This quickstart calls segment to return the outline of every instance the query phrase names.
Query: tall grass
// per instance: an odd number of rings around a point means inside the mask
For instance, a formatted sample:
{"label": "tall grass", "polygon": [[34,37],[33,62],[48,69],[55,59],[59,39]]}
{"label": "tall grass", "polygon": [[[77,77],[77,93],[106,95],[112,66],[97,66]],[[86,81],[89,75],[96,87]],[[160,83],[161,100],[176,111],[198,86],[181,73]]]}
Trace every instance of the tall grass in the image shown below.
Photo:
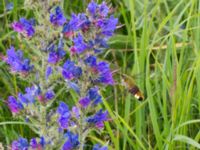
{"label": "tall grass", "polygon": [[[115,15],[120,18],[120,23],[123,25],[116,34],[110,41],[110,49],[102,56],[113,64],[113,68],[120,67],[122,73],[126,73],[134,78],[137,84],[144,93],[145,97],[145,101],[139,102],[122,86],[117,83],[112,89],[109,87],[101,93],[105,96],[103,108],[104,107],[109,111],[111,119],[106,125],[106,131],[102,134],[109,137],[109,148],[114,150],[151,149],[157,149],[161,150],[166,149],[200,149],[200,50],[200,0],[175,0],[171,1],[165,0],[156,0],[152,1],[144,0],[113,0],[109,2],[114,6]],[[6,1],[0,0],[0,50],[3,54],[10,44],[19,45],[19,41],[13,41],[10,36],[13,34],[8,25],[14,20],[23,15],[27,16],[32,14],[30,10],[22,5],[23,1],[14,0],[14,9],[8,12],[5,11]],[[13,120],[4,102],[0,101],[0,140],[6,145],[10,144],[11,140],[15,139],[19,134],[26,137],[30,137],[33,133],[28,124],[22,125],[19,120]],[[0,99],[5,100],[8,95],[15,94],[19,89],[24,87],[26,83],[22,83],[17,77],[9,74],[3,63],[0,63]],[[73,12],[78,12],[84,10],[86,6],[85,1],[81,2],[78,0],[66,0],[62,3],[66,14]],[[100,136],[91,135],[89,140],[103,143],[107,142]],[[115,76],[116,82],[120,83],[120,77]]]}

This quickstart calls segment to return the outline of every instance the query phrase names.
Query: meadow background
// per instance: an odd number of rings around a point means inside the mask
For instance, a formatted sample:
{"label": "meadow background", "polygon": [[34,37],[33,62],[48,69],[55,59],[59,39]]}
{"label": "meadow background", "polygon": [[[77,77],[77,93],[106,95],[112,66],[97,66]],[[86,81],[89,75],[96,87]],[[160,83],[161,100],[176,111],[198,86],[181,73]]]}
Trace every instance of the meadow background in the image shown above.
{"label": "meadow background", "polygon": [[[108,60],[111,64],[113,70],[120,68],[120,72],[127,74],[133,77],[135,81],[145,95],[145,99],[141,102],[137,101],[121,84],[121,79],[116,73],[114,76],[118,84],[113,87],[108,87],[102,92],[105,98],[103,106],[110,112],[111,121],[106,123],[104,132],[100,135],[91,134],[87,141],[103,143],[110,141],[109,149],[118,150],[158,149],[159,150],[168,149],[172,150],[177,149],[183,150],[188,149],[200,149],[200,0],[107,0],[106,2],[112,5],[115,17],[118,17],[121,26],[113,37],[109,41],[110,48],[102,55],[102,59]],[[22,90],[27,86],[27,82],[20,80],[17,76],[10,74],[4,62],[0,61],[0,142],[4,145],[9,145],[11,141],[18,138],[18,135],[29,138],[35,135],[28,126],[21,123],[13,117],[4,101],[9,95],[13,95]],[[15,0],[11,1],[5,0],[0,0],[0,53],[5,54],[7,48],[13,45],[20,48],[22,47],[20,39],[13,38],[14,34],[10,27],[10,24],[21,17],[30,17],[34,16],[34,11],[24,5],[24,0]],[[65,15],[69,18],[72,12],[78,13],[84,12],[90,0],[63,0],[62,5]],[[13,9],[9,10],[6,7],[9,2],[13,2]],[[73,99],[73,96],[66,97],[59,95],[59,99]]]}

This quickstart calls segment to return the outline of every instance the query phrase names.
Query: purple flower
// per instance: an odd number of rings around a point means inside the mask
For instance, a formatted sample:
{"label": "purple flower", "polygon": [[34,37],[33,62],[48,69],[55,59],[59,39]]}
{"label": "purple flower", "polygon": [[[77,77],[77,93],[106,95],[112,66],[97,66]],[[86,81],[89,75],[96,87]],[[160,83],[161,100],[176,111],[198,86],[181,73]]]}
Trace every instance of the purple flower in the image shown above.
{"label": "purple flower", "polygon": [[95,56],[91,55],[90,56],[86,58],[84,62],[89,66],[92,67],[96,67],[97,63],[97,58]]}
{"label": "purple flower", "polygon": [[91,23],[87,17],[84,13],[81,13],[77,15],[73,14],[72,15],[71,19],[68,23],[64,25],[63,29],[62,33],[63,32],[66,37],[71,37],[75,31],[76,31],[80,29],[83,31],[87,31],[87,30],[89,27]]}
{"label": "purple flower", "polygon": [[69,126],[69,119],[71,118],[67,117],[60,116],[58,120],[59,126],[63,129],[67,129]]}
{"label": "purple flower", "polygon": [[86,64],[87,65],[90,67],[91,67],[91,71],[95,74],[97,74],[98,77],[94,79],[91,79],[95,82],[99,82],[107,85],[113,85],[114,83],[113,77],[112,76],[112,72],[110,71],[109,64],[106,62],[102,61],[98,63],[97,64],[97,59],[96,57],[91,55],[92,56],[87,57],[84,61]]}
{"label": "purple flower", "polygon": [[107,43],[107,39],[99,37],[96,37],[95,41],[95,45],[100,48],[108,48],[109,47]]}
{"label": "purple flower", "polygon": [[95,1],[93,0],[88,4],[87,10],[88,8],[89,13],[93,16],[97,15],[96,14],[96,12],[98,7],[97,3],[93,2]]}
{"label": "purple flower", "polygon": [[104,61],[100,62],[99,62],[97,66],[97,69],[99,73],[99,78],[95,81],[102,83],[110,85],[113,85],[114,83],[114,82],[111,71],[110,72],[109,64],[106,62],[102,62]]}
{"label": "purple flower", "polygon": [[73,39],[74,44],[73,48],[74,47],[76,53],[80,54],[81,53],[85,51],[88,47],[86,43],[84,41],[83,37],[79,32],[78,36]]}
{"label": "purple flower", "polygon": [[9,96],[8,99],[8,107],[10,108],[11,112],[15,113],[19,113],[19,111],[23,109],[23,105],[19,102],[12,96]]}
{"label": "purple flower", "polygon": [[70,112],[69,111],[68,105],[63,102],[60,102],[58,109],[57,107],[57,112],[61,115],[65,114],[66,112]]}
{"label": "purple flower", "polygon": [[59,50],[61,51],[53,51],[49,53],[48,62],[52,64],[55,64],[59,61],[65,56],[66,52],[62,50],[63,51]]}
{"label": "purple flower", "polygon": [[99,19],[97,22],[97,26],[101,28],[101,33],[106,36],[109,37],[113,35],[114,31],[116,28],[117,22],[118,24],[118,19],[116,18],[113,17],[115,16],[110,16],[110,18],[103,19]]}
{"label": "purple flower", "polygon": [[42,135],[42,137],[40,137],[40,142],[39,142],[41,147],[45,147],[46,143],[45,139]]}
{"label": "purple flower", "polygon": [[30,103],[29,102],[29,101],[26,96],[21,93],[18,93],[18,99],[21,103],[26,104]]}
{"label": "purple flower", "polygon": [[90,13],[91,16],[95,19],[96,17],[103,18],[101,17],[106,17],[107,16],[109,11],[109,8],[104,1],[102,4],[98,5],[93,1],[89,3],[87,8],[89,13]]}
{"label": "purple flower", "polygon": [[66,52],[64,50],[64,45],[63,40],[61,37],[59,40],[58,46],[56,46],[53,44],[50,45],[47,49],[49,52],[48,62],[52,64],[54,64],[61,60],[66,54]]}
{"label": "purple flower", "polygon": [[85,108],[90,104],[90,100],[89,97],[83,97],[85,98],[81,98],[79,101],[79,104],[84,108]]}
{"label": "purple flower", "polygon": [[33,87],[28,87],[25,89],[26,93],[27,94],[31,97],[35,97],[38,96],[41,92],[40,87],[36,85],[31,86]]}
{"label": "purple flower", "polygon": [[87,94],[88,98],[92,101],[93,101],[93,104],[97,105],[97,104],[102,102],[101,96],[98,92],[98,87],[93,87],[95,88],[90,88]]}
{"label": "purple flower", "polygon": [[25,94],[19,93],[18,92],[18,97],[17,99],[19,100],[17,100],[12,96],[11,95],[8,99],[8,105],[10,109],[13,113],[17,113],[22,109],[24,108],[24,105],[32,104],[35,103],[37,97],[38,98],[40,95],[41,91],[39,86],[33,85],[35,86],[29,87],[28,86],[25,90]]}
{"label": "purple flower", "polygon": [[63,29],[63,33],[65,34],[70,32],[74,32],[74,31],[78,30],[78,26],[77,26],[79,22],[79,19],[77,15],[73,14],[72,13],[71,19],[68,23],[64,25]]}
{"label": "purple flower", "polygon": [[60,104],[57,110],[57,113],[60,114],[58,121],[59,124],[61,128],[65,129],[68,128],[69,124],[69,121],[71,117],[70,111],[68,107],[64,102],[60,102]]}
{"label": "purple flower", "polygon": [[36,138],[32,138],[30,141],[30,145],[32,149],[33,147],[33,149],[38,148],[38,144]]}
{"label": "purple flower", "polygon": [[99,122],[95,124],[95,127],[99,128],[97,129],[102,129],[104,127],[104,123],[103,122]]}
{"label": "purple flower", "polygon": [[55,95],[53,91],[51,90],[47,91],[45,94],[45,98],[46,100],[50,100],[54,98]]}
{"label": "purple flower", "polygon": [[12,150],[19,150],[18,145],[19,147],[18,141],[13,141],[12,144]]}
{"label": "purple flower", "polygon": [[99,127],[103,128],[102,127],[102,125],[100,126],[98,125],[101,124],[103,124],[104,121],[108,120],[107,115],[108,117],[108,112],[106,111],[103,112],[103,110],[101,108],[95,115],[91,116],[86,119],[87,122],[93,124],[98,128]]}
{"label": "purple flower", "polygon": [[93,105],[96,105],[102,102],[101,96],[98,92],[98,87],[92,87],[94,88],[90,88],[87,93],[87,96],[82,98],[79,100],[79,104],[84,108],[88,107],[88,106],[90,103],[91,101]]}
{"label": "purple flower", "polygon": [[82,74],[82,69],[80,67],[76,66],[74,62],[69,60],[68,60],[64,63],[63,68],[62,74],[65,79],[72,80],[74,78],[79,78]]}
{"label": "purple flower", "polygon": [[27,31],[24,31],[24,28],[22,23],[18,22],[13,22],[12,24],[12,28],[17,32],[22,33]]}
{"label": "purple flower", "polygon": [[29,145],[27,139],[23,138],[20,137],[17,141],[13,141],[12,144],[12,150],[28,150]]}
{"label": "purple flower", "polygon": [[80,98],[79,103],[83,108],[85,108],[89,106],[89,105],[91,101],[93,105],[96,105],[102,102],[101,96],[98,92],[98,87],[92,87],[94,88],[90,88],[87,93],[86,97]]}
{"label": "purple flower", "polygon": [[64,144],[62,148],[62,150],[72,150],[78,147],[80,143],[78,140],[78,134],[74,134],[71,132],[67,132],[64,136],[66,139],[67,137],[67,140]]}
{"label": "purple flower", "polygon": [[105,17],[107,16],[109,11],[109,7],[107,6],[105,2],[103,2],[103,3],[99,5],[99,12],[100,16]]}
{"label": "purple flower", "polygon": [[24,59],[23,56],[23,52],[21,50],[15,51],[14,47],[11,47],[11,48],[7,50],[7,55],[5,59],[6,62],[8,62],[6,63],[10,65],[12,71],[15,72],[27,73],[31,71],[33,69],[33,65],[30,65],[30,60],[28,59]]}
{"label": "purple flower", "polygon": [[33,26],[35,22],[33,19],[27,20],[24,18],[20,18],[19,22],[14,22],[12,23],[12,27],[15,31],[20,33],[27,37],[32,37],[34,35],[35,31],[34,27]]}
{"label": "purple flower", "polygon": [[94,145],[92,150],[108,150],[108,147],[106,146],[101,147],[99,144],[96,144]]}
{"label": "purple flower", "polygon": [[50,14],[50,21],[53,25],[57,26],[61,26],[66,22],[66,18],[64,16],[60,7],[56,7],[55,12],[54,14]]}
{"label": "purple flower", "polygon": [[78,24],[78,28],[82,30],[84,32],[88,30],[90,26],[91,23],[87,17],[84,13],[79,13],[81,14],[78,14],[79,23]]}
{"label": "purple flower", "polygon": [[27,92],[25,94],[19,93],[18,96],[19,101],[25,104],[34,103],[35,103],[36,97],[39,96],[40,92],[41,93],[40,87],[35,85],[31,87],[27,87],[25,90]]}
{"label": "purple flower", "polygon": [[37,150],[35,149],[40,150],[42,150],[44,147],[46,143],[44,137],[42,137],[40,138],[40,142],[37,141],[36,138],[32,138],[30,141],[30,144],[29,144],[27,139],[23,138],[20,137],[19,139],[12,142],[12,150],[26,150],[30,149],[33,150],[31,149]]}
{"label": "purple flower", "polygon": [[46,69],[46,79],[48,79],[50,75],[51,75],[53,71],[51,66],[48,66]]}
{"label": "purple flower", "polygon": [[63,48],[62,50],[62,47],[58,47],[56,51],[54,46],[52,50],[51,48],[51,51],[49,53],[48,62],[52,64],[55,64],[59,61],[65,56],[66,53]]}
{"label": "purple flower", "polygon": [[52,64],[56,64],[60,59],[57,52],[53,51],[49,53],[48,62]]}

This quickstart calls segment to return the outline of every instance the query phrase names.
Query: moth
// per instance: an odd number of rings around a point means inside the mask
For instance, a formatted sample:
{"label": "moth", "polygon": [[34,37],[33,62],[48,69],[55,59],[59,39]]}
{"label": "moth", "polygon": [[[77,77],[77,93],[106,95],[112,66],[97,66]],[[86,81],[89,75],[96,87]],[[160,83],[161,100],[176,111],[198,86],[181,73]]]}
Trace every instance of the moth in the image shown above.
{"label": "moth", "polygon": [[140,101],[144,100],[144,96],[140,89],[139,88],[131,77],[127,75],[123,74],[122,75],[122,85],[126,87],[128,90],[136,99]]}

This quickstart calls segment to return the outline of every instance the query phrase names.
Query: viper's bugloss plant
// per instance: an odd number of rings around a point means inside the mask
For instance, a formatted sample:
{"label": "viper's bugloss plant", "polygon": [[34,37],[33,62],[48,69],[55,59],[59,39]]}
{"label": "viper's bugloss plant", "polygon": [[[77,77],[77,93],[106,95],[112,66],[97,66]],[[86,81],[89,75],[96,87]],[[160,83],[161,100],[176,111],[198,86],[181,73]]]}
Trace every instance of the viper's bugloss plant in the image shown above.
{"label": "viper's bugloss plant", "polygon": [[[108,62],[100,60],[99,55],[108,47],[107,42],[114,33],[118,21],[119,20],[110,14],[110,10],[105,2],[98,4],[93,1],[88,5],[86,13],[72,14],[70,20],[66,19],[60,6],[54,6],[40,12],[39,19],[50,10],[49,16],[42,21],[22,18],[12,24],[12,28],[21,36],[17,36],[26,40],[28,44],[32,41],[26,52],[31,51],[36,51],[30,59],[24,57],[21,50],[16,51],[13,45],[7,51],[7,55],[2,59],[7,63],[10,68],[11,72],[21,76],[25,75],[30,86],[25,89],[25,92],[20,92],[13,96],[9,96],[6,102],[14,116],[31,124],[31,129],[39,136],[30,140],[20,137],[11,143],[12,150],[41,149],[59,149],[66,150],[79,149],[81,150],[87,148],[86,143],[86,139],[92,130],[102,130],[104,127],[104,122],[108,120],[109,116],[107,111],[97,106],[102,102],[102,97],[100,93],[101,88],[105,86],[114,84],[114,80]],[[60,89],[61,93],[65,92],[69,94],[69,89],[74,90],[78,97],[76,103],[72,105],[57,99],[59,93],[58,84],[64,85],[64,90]],[[94,145],[93,150],[107,150],[107,146],[102,147],[98,144]],[[48,2],[36,2],[42,5],[35,5],[39,8],[48,5]],[[57,37],[51,39],[56,33]],[[33,58],[37,59],[34,62]]]}

